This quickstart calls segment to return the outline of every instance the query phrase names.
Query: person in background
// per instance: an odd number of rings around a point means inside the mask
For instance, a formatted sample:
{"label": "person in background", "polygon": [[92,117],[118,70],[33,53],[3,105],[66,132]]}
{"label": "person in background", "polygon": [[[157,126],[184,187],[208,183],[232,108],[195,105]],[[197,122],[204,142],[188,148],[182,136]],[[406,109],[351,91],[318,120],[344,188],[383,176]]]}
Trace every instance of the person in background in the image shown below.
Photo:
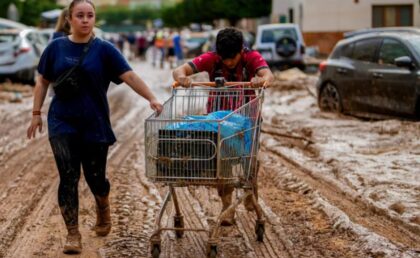
{"label": "person in background", "polygon": [[55,30],[52,36],[52,40],[53,40],[60,37],[66,36],[70,34],[70,25],[68,21],[68,9],[66,8],[64,8],[58,18],[56,25]]}
{"label": "person in background", "polygon": [[[173,72],[173,79],[188,88],[192,82],[189,76],[195,73],[202,72],[208,72],[211,81],[218,77],[223,77],[227,81],[250,81],[253,87],[269,87],[274,77],[266,62],[261,55],[257,52],[244,47],[244,41],[242,33],[238,30],[234,28],[226,28],[218,32],[216,39],[216,51],[205,53],[193,59],[193,60],[178,67]],[[207,111],[212,112],[218,110],[233,110],[244,104],[233,101],[225,101],[217,102],[220,100],[210,95],[207,104]],[[232,202],[232,194],[234,190],[233,186],[228,185],[226,186],[218,187],[218,193],[221,197],[223,206],[222,212],[228,208]],[[234,217],[235,213],[231,213],[220,223],[225,226],[234,224]],[[249,210],[253,209],[251,198],[245,199],[245,207]],[[248,97],[248,101],[252,99],[252,95],[256,95],[254,90],[246,90],[245,93]],[[258,196],[257,193],[256,175],[253,179],[255,195]]]}
{"label": "person in background", "polygon": [[170,30],[165,40],[165,45],[167,52],[166,50],[167,57],[166,55],[169,64],[169,68],[172,69],[173,67],[175,56],[174,44],[173,39],[173,34],[172,30]]}
{"label": "person in background", "polygon": [[155,49],[157,49],[158,54],[154,56],[153,62],[152,65],[154,66],[156,65],[156,61],[155,58],[159,57],[160,67],[162,69],[164,68],[165,52],[165,39],[164,34],[162,30],[160,30],[156,33],[156,37],[154,43]]}
{"label": "person in background", "polygon": [[58,202],[67,230],[67,237],[63,247],[63,253],[80,253],[82,249],[81,235],[79,229],[78,211],[79,207],[78,186],[82,166],[85,179],[95,199],[96,205],[96,222],[94,230],[98,236],[107,236],[111,229],[110,203],[109,202],[110,184],[106,176],[106,165],[109,146],[116,141],[110,122],[109,106],[106,94],[111,81],[117,84],[124,82],[140,95],[149,101],[151,108],[159,114],[162,110],[162,106],[142,79],[135,73],[121,54],[113,45],[106,41],[94,37],[93,30],[95,22],[95,6],[91,0],[72,0],[69,6],[68,20],[71,26],[72,34],[66,37],[57,38],[48,45],[41,56],[38,68],[39,73],[34,90],[34,98],[32,118],[26,134],[29,139],[34,138],[37,131],[41,132],[44,126],[41,117],[41,110],[50,82],[55,82],[60,75],[74,66],[81,57],[85,47],[89,44],[89,48],[80,66],[84,80],[79,84],[80,89],[77,95],[66,98],[55,95],[52,100],[48,112],[48,136],[59,174]]}
{"label": "person in background", "polygon": [[177,66],[181,65],[184,62],[183,47],[181,35],[179,30],[173,34],[173,42],[174,50],[176,58]]}
{"label": "person in background", "polygon": [[137,53],[140,60],[145,60],[145,55],[147,48],[147,39],[145,35],[145,32],[141,33],[140,33],[137,39]]}

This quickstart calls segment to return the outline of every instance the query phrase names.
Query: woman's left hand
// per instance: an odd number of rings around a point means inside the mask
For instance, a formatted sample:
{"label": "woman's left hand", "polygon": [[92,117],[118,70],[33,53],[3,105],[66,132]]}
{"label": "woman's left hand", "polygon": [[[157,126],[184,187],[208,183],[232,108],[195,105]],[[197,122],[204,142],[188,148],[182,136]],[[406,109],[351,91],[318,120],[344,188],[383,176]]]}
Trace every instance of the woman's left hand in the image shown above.
{"label": "woman's left hand", "polygon": [[152,100],[151,102],[150,100],[150,105],[151,109],[155,111],[158,115],[162,112],[163,108],[163,105],[159,102],[156,100]]}

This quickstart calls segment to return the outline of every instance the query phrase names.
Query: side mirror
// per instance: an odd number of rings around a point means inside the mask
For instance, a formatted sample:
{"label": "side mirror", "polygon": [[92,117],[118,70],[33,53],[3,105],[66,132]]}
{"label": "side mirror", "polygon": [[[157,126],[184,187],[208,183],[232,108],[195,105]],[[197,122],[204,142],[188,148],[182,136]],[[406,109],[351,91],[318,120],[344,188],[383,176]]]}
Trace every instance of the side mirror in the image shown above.
{"label": "side mirror", "polygon": [[411,69],[415,68],[415,66],[412,60],[409,56],[403,56],[395,59],[394,62],[397,67],[401,67]]}

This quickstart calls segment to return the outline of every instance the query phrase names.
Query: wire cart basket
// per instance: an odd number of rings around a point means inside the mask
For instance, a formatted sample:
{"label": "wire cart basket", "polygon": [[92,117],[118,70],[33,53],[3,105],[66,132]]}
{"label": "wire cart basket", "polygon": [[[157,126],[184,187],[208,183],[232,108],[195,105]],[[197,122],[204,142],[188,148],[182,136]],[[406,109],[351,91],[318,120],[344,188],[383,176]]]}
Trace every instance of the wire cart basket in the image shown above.
{"label": "wire cart basket", "polygon": [[[261,112],[264,96],[264,88],[247,88],[250,83],[238,82],[229,82],[223,83],[222,87],[216,87],[215,83],[204,83],[196,82],[189,88],[178,88],[174,86],[171,97],[163,105],[163,109],[160,115],[153,114],[145,120],[145,141],[146,177],[153,182],[165,184],[169,188],[156,218],[155,229],[150,239],[152,257],[159,257],[161,249],[161,232],[167,230],[174,231],[178,238],[183,236],[184,231],[210,231],[205,229],[185,228],[175,188],[187,186],[202,186],[219,187],[229,185],[243,190],[241,195],[225,210],[220,214],[214,227],[209,233],[209,239],[207,245],[207,257],[217,257],[217,241],[222,220],[247,198],[250,198],[257,217],[255,230],[257,241],[263,241],[264,225],[261,208],[257,201],[256,190],[256,174],[258,170],[257,156],[259,147],[259,138],[261,122]],[[161,222],[168,203],[172,199],[175,212],[173,227],[162,227]]]}

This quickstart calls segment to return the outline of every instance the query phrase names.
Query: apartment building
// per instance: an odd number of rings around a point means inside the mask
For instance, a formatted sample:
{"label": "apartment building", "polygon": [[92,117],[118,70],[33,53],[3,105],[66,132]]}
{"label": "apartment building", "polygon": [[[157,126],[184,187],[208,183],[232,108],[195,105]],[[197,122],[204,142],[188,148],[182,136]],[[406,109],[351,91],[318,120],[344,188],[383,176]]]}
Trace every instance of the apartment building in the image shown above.
{"label": "apartment building", "polygon": [[273,5],[271,18],[271,22],[290,22],[299,24],[302,30],[307,45],[317,45],[322,53],[329,53],[332,49],[337,41],[343,37],[343,33],[349,31],[367,28],[379,27],[408,26],[420,27],[420,4],[418,0],[273,0]]}

